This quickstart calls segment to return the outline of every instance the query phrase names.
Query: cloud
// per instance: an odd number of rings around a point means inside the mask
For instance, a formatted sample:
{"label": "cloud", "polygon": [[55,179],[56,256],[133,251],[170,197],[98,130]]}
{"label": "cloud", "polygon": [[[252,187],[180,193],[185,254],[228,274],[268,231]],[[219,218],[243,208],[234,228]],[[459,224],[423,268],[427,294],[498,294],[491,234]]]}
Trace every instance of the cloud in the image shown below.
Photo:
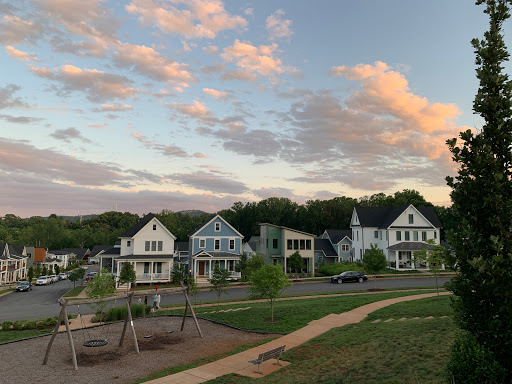
{"label": "cloud", "polygon": [[69,143],[73,140],[78,140],[87,143],[92,143],[92,141],[84,137],[78,129],[72,127],[65,129],[58,129],[53,133],[49,135],[57,140],[61,140],[66,142]]}
{"label": "cloud", "polygon": [[197,172],[185,174],[186,173],[179,173],[170,175],[166,175],[166,178],[170,179],[177,183],[198,189],[217,193],[234,195],[249,191],[246,185],[233,179],[233,176],[229,174],[224,174],[220,172],[215,173],[211,172],[197,171]]}
{"label": "cloud", "polygon": [[293,72],[297,70],[293,67],[283,66],[281,59],[274,57],[278,50],[278,45],[275,43],[271,45],[261,45],[258,47],[254,46],[247,42],[242,42],[238,39],[236,39],[233,45],[224,48],[222,55],[223,60],[228,63],[234,63],[244,71],[268,77],[272,77],[287,72]]}
{"label": "cloud", "polygon": [[43,30],[42,26],[35,22],[24,20],[17,16],[6,14],[0,20],[0,42],[1,42],[7,45],[16,45],[26,43],[35,43],[42,35]]}
{"label": "cloud", "polygon": [[146,148],[155,150],[165,156],[172,157],[188,157],[188,154],[182,149],[176,146],[170,145],[163,145],[163,144],[148,140],[146,136],[137,132],[133,132],[131,135],[138,141],[143,144]]}
{"label": "cloud", "polygon": [[292,36],[293,32],[291,29],[292,22],[293,21],[281,18],[284,16],[284,12],[281,8],[266,18],[266,28],[269,35],[269,40],[275,40],[283,38],[288,38]]}
{"label": "cloud", "polygon": [[217,121],[214,117],[210,110],[202,103],[196,100],[192,104],[182,103],[171,103],[166,105],[171,109],[178,112],[182,115],[188,117],[198,120],[203,123],[208,124],[213,124]]}
{"label": "cloud", "polygon": [[165,57],[150,47],[136,45],[125,43],[118,47],[117,52],[114,53],[114,60],[119,66],[131,68],[138,73],[158,81],[171,82],[187,88],[189,83],[198,81],[190,72],[188,65],[178,63],[171,59]]}
{"label": "cloud", "polygon": [[[154,25],[164,33],[173,33],[181,35],[187,38],[205,38],[214,39],[218,33],[225,30],[239,29],[247,26],[247,21],[241,16],[233,16],[226,11],[222,2],[218,0],[176,0],[172,2],[147,0],[132,0],[130,4],[125,7],[128,12],[139,16],[139,20],[143,26]],[[176,7],[179,4],[181,8]]]}
{"label": "cloud", "polygon": [[213,97],[217,100],[224,100],[228,97],[228,93],[227,92],[223,92],[213,89],[207,88],[203,88],[203,92],[208,95]]}
{"label": "cloud", "polygon": [[215,73],[219,73],[225,71],[226,67],[224,64],[222,64],[218,63],[220,64],[215,64],[210,66],[206,65],[201,67],[201,72],[208,74]]}
{"label": "cloud", "polygon": [[8,84],[4,87],[0,87],[0,109],[11,108],[28,108],[28,104],[24,102],[18,97],[14,97],[14,94],[22,88],[14,84]]}
{"label": "cloud", "polygon": [[133,110],[133,108],[131,105],[118,103],[113,103],[115,104],[102,104],[100,108],[96,108],[92,110],[95,112],[117,112]]}
{"label": "cloud", "polygon": [[22,61],[38,61],[37,57],[34,55],[29,54],[25,52],[20,51],[11,46],[6,46],[6,51],[10,57]]}
{"label": "cloud", "polygon": [[219,51],[218,47],[217,46],[209,45],[211,46],[206,46],[202,48],[203,52],[204,52],[210,55],[218,55]]}
{"label": "cloud", "polygon": [[102,124],[88,124],[87,126],[91,128],[100,129],[104,129],[108,127],[108,124],[106,123]]}
{"label": "cloud", "polygon": [[58,68],[53,71],[48,68],[42,67],[32,67],[30,71],[41,77],[55,81],[61,85],[58,94],[63,96],[72,91],[80,91],[85,93],[91,102],[102,102],[114,99],[125,99],[134,96],[138,91],[130,86],[131,82],[127,77],[117,74],[108,73],[94,69],[83,69],[70,65],[65,65],[60,68]]}
{"label": "cloud", "polygon": [[221,80],[226,81],[234,80],[245,81],[254,81],[257,79],[257,75],[252,72],[248,70],[238,69],[234,69],[236,70],[227,71],[221,75]]}
{"label": "cloud", "polygon": [[4,114],[0,114],[0,118],[5,120],[11,123],[24,124],[28,124],[38,122],[44,120],[44,118],[35,117],[23,116],[13,116]]}

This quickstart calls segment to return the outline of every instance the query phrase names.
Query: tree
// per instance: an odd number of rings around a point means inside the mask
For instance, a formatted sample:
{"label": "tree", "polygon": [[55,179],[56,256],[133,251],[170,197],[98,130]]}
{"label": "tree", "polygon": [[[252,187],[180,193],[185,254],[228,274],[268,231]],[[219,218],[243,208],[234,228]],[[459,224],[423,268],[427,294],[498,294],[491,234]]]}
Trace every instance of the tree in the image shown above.
{"label": "tree", "polygon": [[127,284],[127,292],[130,288],[130,284],[134,284],[136,281],[136,274],[132,263],[128,262],[124,262],[119,275],[119,281],[120,285]]}
{"label": "tree", "polygon": [[41,276],[41,268],[39,264],[38,264],[35,269],[35,276],[37,277]]}
{"label": "tree", "polygon": [[218,304],[219,304],[221,293],[227,293],[226,287],[229,286],[229,279],[231,275],[231,272],[225,269],[221,269],[219,265],[215,264],[213,272],[212,277],[208,280],[212,286],[211,285],[210,291],[215,291],[217,295],[218,299]]}
{"label": "tree", "polygon": [[507,383],[512,379],[512,262],[512,151],[512,85],[507,74],[503,73],[504,64],[509,58],[502,32],[502,25],[510,17],[508,0],[478,0],[477,5],[486,4],[485,12],[490,18],[489,30],[485,32],[483,40],[473,39],[472,43],[476,54],[476,75],[480,82],[479,89],[474,99],[473,110],[483,118],[482,129],[476,132],[469,130],[460,133],[461,144],[454,138],[447,141],[453,159],[459,167],[457,177],[447,177],[447,183],[452,189],[451,196],[453,213],[458,223],[458,228],[448,236],[451,245],[454,249],[458,272],[448,288],[454,293],[453,303],[459,324],[473,335],[480,344],[489,349],[508,372]]}
{"label": "tree", "polygon": [[276,299],[282,295],[282,290],[291,285],[288,280],[287,276],[279,265],[266,264],[265,266],[251,274],[249,291],[251,292],[250,299],[256,299],[260,298],[265,299],[270,303],[271,311],[271,321],[274,322],[274,304]]}
{"label": "tree", "polygon": [[85,274],[85,270],[82,268],[78,268],[74,270],[73,270],[69,276],[68,279],[74,283],[74,288],[77,280],[83,279],[83,278]]}
{"label": "tree", "polygon": [[443,268],[447,261],[447,256],[446,258],[447,251],[442,245],[438,244],[436,245],[434,239],[429,239],[426,243],[436,248],[432,249],[425,248],[421,250],[413,252],[414,260],[426,263],[428,263],[428,267],[430,271],[435,277],[436,281],[437,295],[439,296],[438,278]]}
{"label": "tree", "polygon": [[200,291],[200,290],[195,279],[193,275],[188,275],[186,278],[186,283],[189,289],[189,293],[194,297],[194,304],[196,307],[197,301],[197,296]]}
{"label": "tree", "polygon": [[370,243],[370,249],[366,249],[363,256],[362,263],[363,261],[363,266],[366,272],[375,276],[374,283],[376,288],[376,278],[377,273],[387,267],[387,262],[386,257],[381,249],[377,248],[377,244]]}
{"label": "tree", "polygon": [[31,266],[28,271],[28,281],[31,283],[33,279],[34,275],[34,270],[33,266]]}
{"label": "tree", "polygon": [[291,270],[295,270],[296,272],[301,270],[303,266],[303,260],[298,250],[291,255],[290,256],[288,260],[288,266]]}
{"label": "tree", "polygon": [[184,264],[178,263],[175,262],[171,271],[171,274],[172,282],[176,284],[177,283],[184,280],[186,272]]}
{"label": "tree", "polygon": [[46,265],[43,265],[42,271],[41,272],[43,276],[49,275],[48,274],[48,269]]}
{"label": "tree", "polygon": [[251,273],[259,269],[265,265],[265,261],[264,257],[261,253],[257,252],[249,258],[245,253],[241,257],[239,264],[237,266],[237,271],[241,272],[241,277],[243,281],[247,281],[250,277]]}
{"label": "tree", "polygon": [[55,269],[55,273],[57,276],[60,272],[60,267],[57,265],[56,264],[54,268]]}
{"label": "tree", "polygon": [[[114,280],[112,276],[107,271],[104,267],[99,273],[95,275],[93,279],[89,281],[86,290],[86,294],[88,298],[96,299],[105,298],[110,296],[114,296],[116,289]],[[105,308],[108,304],[108,302],[100,302],[98,303],[92,303],[91,307],[96,310],[96,314],[101,322],[104,316],[103,313]]]}
{"label": "tree", "polygon": [[54,274],[53,271],[53,265],[49,265],[48,268],[48,275],[52,275]]}

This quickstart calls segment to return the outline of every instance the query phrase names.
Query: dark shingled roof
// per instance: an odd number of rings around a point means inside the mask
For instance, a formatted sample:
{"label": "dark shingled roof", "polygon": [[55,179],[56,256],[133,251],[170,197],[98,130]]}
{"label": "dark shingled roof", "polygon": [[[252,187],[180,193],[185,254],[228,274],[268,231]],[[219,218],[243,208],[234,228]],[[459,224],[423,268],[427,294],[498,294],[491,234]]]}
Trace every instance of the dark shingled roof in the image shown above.
{"label": "dark shingled roof", "polygon": [[111,246],[113,245],[95,245],[92,249],[90,254],[89,256],[90,258],[94,257],[99,253],[102,251],[105,251],[113,247]]}
{"label": "dark shingled roof", "polygon": [[121,256],[115,259],[116,260],[143,260],[162,259],[167,259],[171,260],[173,259],[173,255],[165,254],[167,255],[156,254],[154,255],[129,255]]}
{"label": "dark shingled roof", "polygon": [[17,255],[22,256],[23,251],[25,247],[24,245],[8,245],[10,255]]}
{"label": "dark shingled roof", "polygon": [[105,255],[119,255],[121,249],[118,247],[112,247],[108,249],[102,254]]}
{"label": "dark shingled roof", "polygon": [[324,255],[328,257],[338,257],[337,253],[329,239],[314,238],[314,251],[323,251]]}
{"label": "dark shingled roof", "polygon": [[[386,207],[355,207],[361,226],[366,227],[375,227],[383,229],[388,228],[404,211],[409,205],[402,205],[404,206]],[[414,207],[435,227],[441,228],[442,226],[435,212],[433,207]]]}
{"label": "dark shingled roof", "polygon": [[[63,248],[63,252],[64,251],[67,253],[73,253],[75,254],[77,259],[82,260],[87,254],[87,257],[90,253],[90,250],[87,248]],[[55,254],[53,250],[51,253],[53,253]]]}
{"label": "dark shingled roof", "polygon": [[189,250],[189,242],[175,242],[175,249],[180,252],[190,251]]}
{"label": "dark shingled roof", "polygon": [[122,235],[119,237],[132,237],[137,234],[140,230],[154,218],[155,218],[155,214],[149,213],[141,219],[133,226],[129,229]]}
{"label": "dark shingled roof", "polygon": [[352,230],[341,230],[327,229],[326,231],[333,244],[338,244],[343,238],[348,237],[350,240],[352,235]]}
{"label": "dark shingled roof", "polygon": [[194,257],[201,253],[205,253],[212,256],[212,257],[217,258],[235,257],[239,257],[241,255],[234,253],[227,252],[207,251],[201,250],[194,255]]}
{"label": "dark shingled roof", "polygon": [[420,242],[402,242],[393,245],[387,248],[388,250],[397,251],[416,251],[424,249],[432,250],[436,248],[436,246],[434,245],[424,243]]}

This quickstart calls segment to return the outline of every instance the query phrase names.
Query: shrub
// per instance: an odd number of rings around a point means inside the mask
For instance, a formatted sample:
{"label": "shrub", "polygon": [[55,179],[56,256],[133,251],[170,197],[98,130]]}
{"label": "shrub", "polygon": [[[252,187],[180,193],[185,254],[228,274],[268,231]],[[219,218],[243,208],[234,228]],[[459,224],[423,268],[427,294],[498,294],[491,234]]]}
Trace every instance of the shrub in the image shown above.
{"label": "shrub", "polygon": [[12,325],[13,325],[13,322],[9,321],[6,321],[2,323],[2,331],[8,331],[10,330]]}
{"label": "shrub", "polygon": [[492,384],[504,383],[506,371],[495,358],[493,354],[476,340],[470,333],[462,333],[456,339],[451,350],[451,357],[447,367],[447,373],[449,377],[449,381],[456,384],[460,383],[469,384],[479,384],[483,383]]}
{"label": "shrub", "polygon": [[330,276],[339,274],[346,271],[355,271],[364,272],[362,265],[357,263],[351,262],[343,262],[341,263],[327,264],[320,267],[317,273],[318,276]]}
{"label": "shrub", "polygon": [[23,322],[21,321],[15,321],[13,324],[13,329],[16,330],[23,330]]}
{"label": "shrub", "polygon": [[[126,315],[126,306],[118,306],[110,308],[106,315],[106,321],[116,321],[125,319]],[[140,303],[135,303],[137,304],[132,304],[131,309],[132,317],[141,317],[150,312],[151,308],[150,306]],[[95,320],[93,317],[93,323]],[[100,321],[97,318],[96,321]]]}

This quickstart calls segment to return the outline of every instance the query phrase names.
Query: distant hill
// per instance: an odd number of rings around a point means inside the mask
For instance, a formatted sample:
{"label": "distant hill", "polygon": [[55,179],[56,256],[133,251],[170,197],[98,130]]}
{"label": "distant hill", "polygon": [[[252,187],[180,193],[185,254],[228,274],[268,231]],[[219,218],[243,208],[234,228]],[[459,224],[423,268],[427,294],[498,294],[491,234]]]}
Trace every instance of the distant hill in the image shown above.
{"label": "distant hill", "polygon": [[195,217],[203,215],[209,215],[211,214],[200,210],[185,210],[181,211],[175,212],[184,215],[188,215],[192,217]]}

